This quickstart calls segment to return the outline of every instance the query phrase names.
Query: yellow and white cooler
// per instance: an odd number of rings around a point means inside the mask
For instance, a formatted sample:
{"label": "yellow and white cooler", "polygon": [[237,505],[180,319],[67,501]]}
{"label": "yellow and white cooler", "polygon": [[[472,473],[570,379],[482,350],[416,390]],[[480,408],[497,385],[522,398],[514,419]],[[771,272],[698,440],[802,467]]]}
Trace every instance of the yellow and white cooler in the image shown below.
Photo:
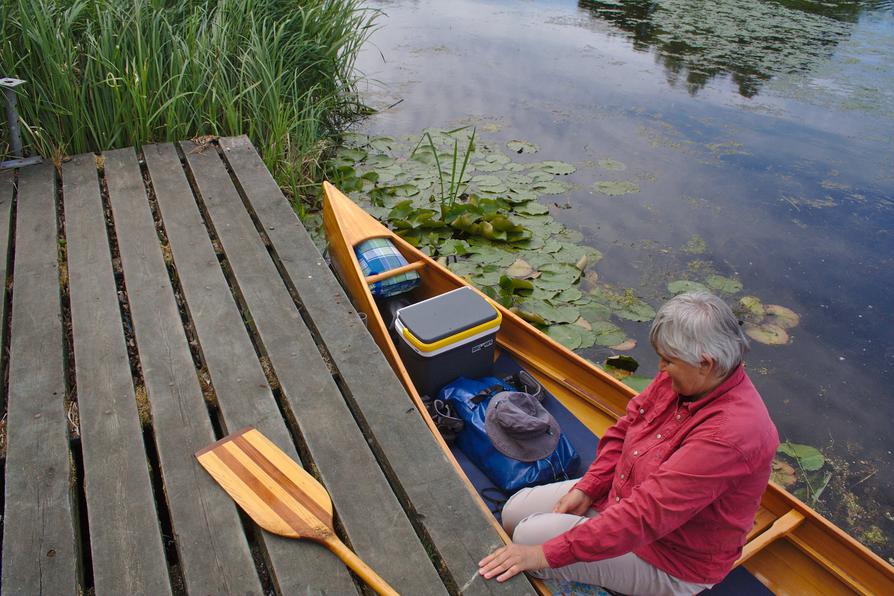
{"label": "yellow and white cooler", "polygon": [[442,386],[459,377],[476,378],[491,375],[494,357],[495,337],[501,323],[501,314],[489,301],[471,288],[463,287],[399,309],[395,321],[395,328],[399,337],[398,350],[419,394],[435,397]]}

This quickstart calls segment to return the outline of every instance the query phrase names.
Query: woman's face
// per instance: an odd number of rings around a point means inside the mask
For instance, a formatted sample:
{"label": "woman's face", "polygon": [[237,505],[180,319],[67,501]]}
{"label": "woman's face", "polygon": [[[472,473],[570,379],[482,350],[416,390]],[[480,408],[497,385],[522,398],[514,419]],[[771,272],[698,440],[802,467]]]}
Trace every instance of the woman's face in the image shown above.
{"label": "woman's face", "polygon": [[705,363],[695,366],[681,360],[662,355],[659,351],[659,370],[668,374],[672,381],[672,389],[680,395],[688,397],[700,397],[708,391],[713,388],[713,367],[710,362]]}

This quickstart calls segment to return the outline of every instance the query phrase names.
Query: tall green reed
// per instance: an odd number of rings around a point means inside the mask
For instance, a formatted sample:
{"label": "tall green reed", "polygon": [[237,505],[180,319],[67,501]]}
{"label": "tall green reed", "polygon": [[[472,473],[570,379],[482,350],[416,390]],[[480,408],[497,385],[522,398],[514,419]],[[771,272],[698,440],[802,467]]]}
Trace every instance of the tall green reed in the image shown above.
{"label": "tall green reed", "polygon": [[179,140],[198,135],[248,135],[281,184],[296,197],[319,178],[319,158],[331,136],[363,110],[355,90],[354,64],[358,50],[372,29],[375,13],[360,6],[359,0],[62,0],[0,0],[0,73],[29,80],[18,100],[27,151],[59,160],[63,155],[155,142]]}

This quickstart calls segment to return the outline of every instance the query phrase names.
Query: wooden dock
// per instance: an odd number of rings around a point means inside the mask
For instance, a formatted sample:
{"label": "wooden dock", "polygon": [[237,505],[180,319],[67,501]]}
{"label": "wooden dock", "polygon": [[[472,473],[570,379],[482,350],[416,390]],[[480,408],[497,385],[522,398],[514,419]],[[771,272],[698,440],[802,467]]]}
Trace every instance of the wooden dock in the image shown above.
{"label": "wooden dock", "polygon": [[6,280],[2,302],[2,404],[5,426],[2,519],[2,593],[7,594],[298,594],[347,594],[365,591],[335,556],[316,544],[279,538],[257,528],[196,462],[194,452],[233,431],[252,424],[315,475],[332,494],[340,537],[390,584],[403,594],[517,594],[534,592],[523,576],[501,585],[477,577],[477,561],[501,542],[433,438],[319,253],[247,138],[236,137],[201,146],[188,142],[76,156],[58,170],[46,164],[0,174],[0,275]]}

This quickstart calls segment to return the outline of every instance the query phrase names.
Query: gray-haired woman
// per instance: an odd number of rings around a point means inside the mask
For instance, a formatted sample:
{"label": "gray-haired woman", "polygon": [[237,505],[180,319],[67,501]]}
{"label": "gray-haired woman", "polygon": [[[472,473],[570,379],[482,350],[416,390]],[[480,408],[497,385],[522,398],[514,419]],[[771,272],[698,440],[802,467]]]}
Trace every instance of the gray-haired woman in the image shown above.
{"label": "gray-haired woman", "polygon": [[515,494],[503,509],[503,523],[515,542],[497,550],[479,563],[482,576],[503,581],[524,570],[537,577],[580,581],[627,594],[694,594],[723,580],[740,555],[770,475],[771,462],[779,442],[777,432],[760,397],[741,364],[749,344],[728,304],[708,292],[693,292],[674,297],[658,311],[649,336],[659,358],[659,374],[643,392],[629,402],[626,414],[600,438],[596,459],[581,479],[526,489]]}

